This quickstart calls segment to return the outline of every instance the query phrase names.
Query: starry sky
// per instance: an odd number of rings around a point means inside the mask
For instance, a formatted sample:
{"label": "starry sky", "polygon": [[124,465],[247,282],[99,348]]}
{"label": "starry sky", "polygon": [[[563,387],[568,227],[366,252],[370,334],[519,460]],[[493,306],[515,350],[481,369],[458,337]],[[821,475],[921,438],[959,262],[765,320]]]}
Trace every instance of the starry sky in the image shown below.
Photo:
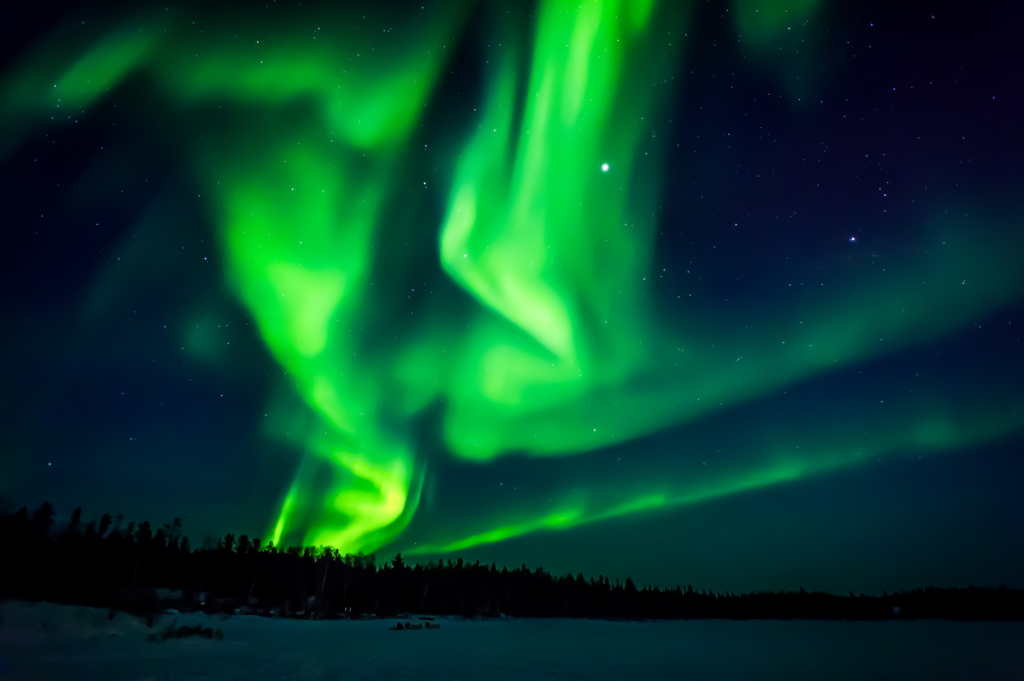
{"label": "starry sky", "polygon": [[5,4],[0,22],[0,186],[4,240],[0,492],[9,506],[52,501],[59,512],[110,513],[161,523],[180,516],[195,545],[224,532],[423,561],[453,557],[731,591],[806,587],[840,593],[973,584],[1024,586],[1024,389],[1024,239],[1021,10],[1006,3],[853,3],[816,0],[419,2],[248,3],[229,12],[207,3]]}

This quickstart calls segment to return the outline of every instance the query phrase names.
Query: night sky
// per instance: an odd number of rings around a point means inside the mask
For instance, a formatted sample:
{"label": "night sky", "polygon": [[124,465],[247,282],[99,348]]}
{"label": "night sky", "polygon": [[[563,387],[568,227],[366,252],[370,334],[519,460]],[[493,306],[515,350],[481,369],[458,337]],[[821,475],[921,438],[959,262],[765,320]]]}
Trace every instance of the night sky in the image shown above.
{"label": "night sky", "polygon": [[73,508],[162,523],[179,516],[195,546],[225,532],[421,561],[452,557],[730,591],[795,588],[876,593],[920,586],[1024,585],[1024,180],[1023,10],[1014,3],[836,2],[805,0],[370,3],[296,3],[246,3],[229,12],[213,4],[4,4],[0,18],[0,221],[3,239],[0,492],[10,507],[50,500],[65,518]]}

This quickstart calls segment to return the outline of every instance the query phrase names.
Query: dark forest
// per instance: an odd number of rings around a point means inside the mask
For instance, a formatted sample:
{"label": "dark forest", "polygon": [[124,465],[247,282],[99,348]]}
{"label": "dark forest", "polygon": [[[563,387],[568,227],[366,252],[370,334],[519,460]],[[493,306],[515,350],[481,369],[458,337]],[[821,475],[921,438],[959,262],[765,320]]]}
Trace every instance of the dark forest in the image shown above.
{"label": "dark forest", "polygon": [[213,545],[194,549],[182,531],[180,518],[154,529],[148,521],[121,526],[123,518],[108,515],[83,523],[77,508],[66,525],[56,529],[52,504],[45,502],[33,512],[23,509],[0,516],[0,541],[7,551],[0,563],[0,598],[73,603],[145,614],[168,608],[317,619],[394,617],[409,612],[467,617],[555,617],[621,619],[833,619],[866,620],[936,618],[964,620],[1024,620],[1024,591],[1006,588],[923,588],[878,596],[797,591],[763,592],[740,594],[695,589],[692,585],[638,587],[631,579],[611,581],[607,576],[552,575],[541,567],[484,565],[449,559],[411,567],[399,555],[379,565],[375,555],[343,555],[329,547],[276,547],[245,535],[226,534]]}

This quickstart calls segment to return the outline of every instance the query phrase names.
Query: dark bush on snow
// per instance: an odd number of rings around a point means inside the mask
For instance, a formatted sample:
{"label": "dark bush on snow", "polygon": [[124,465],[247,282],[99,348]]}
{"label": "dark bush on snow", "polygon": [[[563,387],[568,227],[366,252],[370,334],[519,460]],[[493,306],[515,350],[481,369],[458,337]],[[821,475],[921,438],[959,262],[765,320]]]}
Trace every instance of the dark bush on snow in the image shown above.
{"label": "dark bush on snow", "polygon": [[162,642],[171,639],[180,639],[193,637],[195,636],[208,639],[223,640],[223,633],[221,629],[214,630],[209,627],[204,628],[199,625],[191,627],[185,626],[175,627],[175,623],[171,623],[168,627],[161,631],[147,636],[148,640],[155,642]]}

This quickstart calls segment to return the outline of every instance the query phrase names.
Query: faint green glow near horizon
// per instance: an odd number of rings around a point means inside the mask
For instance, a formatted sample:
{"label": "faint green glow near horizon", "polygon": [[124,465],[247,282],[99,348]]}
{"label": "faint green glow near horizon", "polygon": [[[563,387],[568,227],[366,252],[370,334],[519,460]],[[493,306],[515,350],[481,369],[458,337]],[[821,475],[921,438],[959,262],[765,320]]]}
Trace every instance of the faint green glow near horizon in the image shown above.
{"label": "faint green glow near horizon", "polygon": [[[698,466],[680,473],[659,470],[647,463],[645,469],[583,493],[569,494],[551,511],[551,503],[527,504],[519,508],[495,509],[499,524],[474,522],[468,523],[470,534],[450,538],[434,543],[401,543],[401,553],[410,556],[427,556],[460,551],[538,531],[554,531],[638,513],[684,507],[731,495],[794,481],[886,459],[929,455],[988,442],[1020,429],[1024,400],[1016,399],[994,408],[980,408],[966,400],[957,406],[959,414],[941,406],[933,415],[872,423],[880,432],[875,436],[834,429],[821,433],[802,433],[798,436],[775,437],[759,452],[755,447],[739,462],[726,462],[721,473],[698,471]],[[792,445],[793,440],[805,443],[797,450]],[[634,461],[633,467],[645,465]],[[637,485],[635,478],[644,480]]]}
{"label": "faint green glow near horizon", "polygon": [[[663,174],[660,136],[681,88],[676,80],[683,34],[692,32],[688,3],[616,0],[588,3],[539,1],[533,36],[497,21],[493,32],[504,48],[488,61],[477,124],[451,144],[456,157],[436,252],[426,253],[475,301],[475,312],[457,325],[440,315],[407,328],[391,347],[368,346],[351,331],[381,307],[379,244],[389,233],[381,213],[396,196],[401,164],[471,9],[463,2],[403,29],[403,41],[378,52],[361,34],[317,42],[292,27],[239,29],[248,43],[241,49],[223,28],[199,35],[158,21],[115,29],[60,69],[39,51],[2,82],[6,119],[23,122],[67,106],[88,107],[131,72],[152,80],[180,115],[194,115],[183,147],[220,233],[228,285],[254,317],[262,337],[305,407],[300,415],[279,407],[267,434],[296,442],[305,452],[271,529],[271,540],[333,546],[344,552],[370,551],[400,542],[417,509],[427,464],[414,435],[414,420],[433,403],[443,403],[443,438],[449,454],[473,466],[515,453],[535,458],[581,455],[677,425],[853,362],[864,361],[949,332],[967,319],[1020,299],[1019,243],[1009,247],[975,228],[981,221],[926,225],[923,247],[884,282],[837,284],[833,303],[803,303],[767,319],[754,335],[682,313],[654,309],[649,278]],[[877,457],[979,444],[1022,427],[1012,409],[987,417],[896,420],[876,439],[838,448],[827,437],[799,455],[770,446],[712,478],[670,479],[654,467],[629,484],[610,481],[581,494],[567,488],[547,507],[489,510],[433,531],[432,541],[406,549],[411,554],[449,552],[542,530],[555,530],[661,508],[678,507],[861,464],[867,452]],[[819,0],[760,3],[738,0],[734,16],[750,57],[785,43],[794,17],[806,33],[821,9]],[[249,107],[241,137],[217,147],[197,143],[193,134],[219,101]],[[814,63],[813,49],[762,58],[792,75]],[[293,102],[313,103],[300,114],[286,109]],[[0,150],[11,145],[13,132],[4,132]]]}

